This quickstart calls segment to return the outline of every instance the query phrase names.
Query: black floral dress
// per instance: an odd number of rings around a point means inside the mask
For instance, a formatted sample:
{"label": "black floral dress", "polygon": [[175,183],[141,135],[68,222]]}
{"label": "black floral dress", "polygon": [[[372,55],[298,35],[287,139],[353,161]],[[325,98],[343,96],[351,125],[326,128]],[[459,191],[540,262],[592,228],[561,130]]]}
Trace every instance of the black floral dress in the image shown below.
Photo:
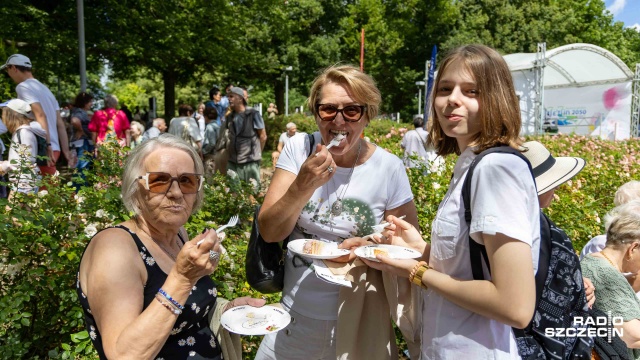
{"label": "black floral dress", "polygon": [[[178,317],[169,337],[156,359],[222,359],[221,349],[217,340],[209,327],[207,314],[214,310],[217,294],[215,284],[208,276],[204,276],[196,283],[184,305],[185,309]],[[154,297],[167,278],[167,274],[162,271],[137,235],[124,226],[116,226],[130,233],[137,246],[147,271],[147,282],[144,288],[144,305],[143,310],[147,308],[152,301],[156,301]],[[78,296],[85,315],[85,324],[95,348],[101,359],[106,359],[100,335],[87,298],[82,291],[78,272],[77,289]]]}

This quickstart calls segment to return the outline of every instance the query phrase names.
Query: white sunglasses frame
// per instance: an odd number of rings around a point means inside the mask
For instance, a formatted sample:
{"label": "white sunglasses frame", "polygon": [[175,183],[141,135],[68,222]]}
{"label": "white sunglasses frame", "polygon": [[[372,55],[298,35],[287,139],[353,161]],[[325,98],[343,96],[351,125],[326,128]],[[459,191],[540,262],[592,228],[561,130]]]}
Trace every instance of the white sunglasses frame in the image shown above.
{"label": "white sunglasses frame", "polygon": [[[167,190],[164,194],[165,194],[170,190],[175,180],[177,182],[181,192],[180,184],[178,181],[180,176],[187,175],[194,175],[198,176],[199,180],[199,184],[197,192],[192,194],[196,194],[201,191],[204,183],[203,178],[203,174],[191,173],[183,173],[176,177],[171,177],[171,182]],[[144,186],[147,191],[150,191],[149,182],[149,174],[169,174],[165,172],[147,172],[145,175],[136,177],[136,181],[141,179],[145,180]]]}

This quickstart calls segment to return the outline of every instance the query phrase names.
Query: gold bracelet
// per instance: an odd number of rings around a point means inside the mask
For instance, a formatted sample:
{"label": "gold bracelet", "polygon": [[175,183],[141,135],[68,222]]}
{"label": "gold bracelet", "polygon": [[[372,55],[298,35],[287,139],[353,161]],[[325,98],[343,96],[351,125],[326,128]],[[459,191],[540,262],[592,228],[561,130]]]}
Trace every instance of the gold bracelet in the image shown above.
{"label": "gold bracelet", "polygon": [[412,283],[414,282],[414,278],[416,275],[416,273],[421,266],[428,266],[426,262],[422,261],[421,261],[417,263],[416,264],[413,268],[410,273],[409,279]]}
{"label": "gold bracelet", "polygon": [[430,269],[429,265],[426,262],[422,261],[415,265],[411,272],[409,279],[412,283],[422,287],[426,289],[427,287],[422,281],[422,277],[424,273],[426,270]]}

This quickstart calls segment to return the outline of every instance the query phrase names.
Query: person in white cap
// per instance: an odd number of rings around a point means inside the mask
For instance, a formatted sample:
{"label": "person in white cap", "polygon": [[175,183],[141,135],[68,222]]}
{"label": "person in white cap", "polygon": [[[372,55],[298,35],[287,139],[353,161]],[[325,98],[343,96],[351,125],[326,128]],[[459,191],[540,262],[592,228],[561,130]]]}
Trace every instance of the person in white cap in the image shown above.
{"label": "person in white cap", "polygon": [[36,120],[46,134],[48,153],[49,158],[48,165],[40,167],[41,172],[46,174],[53,175],[56,171],[55,164],[62,151],[71,168],[75,167],[76,158],[70,153],[68,140],[65,125],[61,118],[59,105],[55,98],[49,89],[39,81],[33,77],[32,70],[32,65],[29,58],[20,54],[14,54],[9,57],[4,65],[0,66],[0,70],[6,70],[10,78],[17,84],[16,91],[19,99],[23,100],[29,104]]}
{"label": "person in white cap", "polygon": [[[10,148],[8,159],[0,162],[0,176],[15,170],[20,170],[19,176],[10,176],[11,187],[13,191],[28,193],[34,193],[38,191],[38,185],[35,183],[38,177],[39,170],[36,164],[36,157],[38,154],[38,142],[36,136],[44,137],[44,131],[40,129],[35,129],[30,126],[32,114],[31,106],[23,100],[13,99],[1,104],[3,121],[6,125],[8,130],[12,135],[12,144]],[[27,172],[26,168],[33,169]]]}
{"label": "person in white cap", "polygon": [[267,138],[264,121],[260,113],[254,109],[247,106],[247,100],[243,89],[239,87],[232,87],[229,96],[230,106],[232,113],[227,116],[226,120],[229,131],[229,135],[230,143],[228,148],[229,152],[228,169],[237,173],[240,179],[248,182],[253,178],[258,185],[260,182],[260,164],[262,157],[262,150],[266,142]]}

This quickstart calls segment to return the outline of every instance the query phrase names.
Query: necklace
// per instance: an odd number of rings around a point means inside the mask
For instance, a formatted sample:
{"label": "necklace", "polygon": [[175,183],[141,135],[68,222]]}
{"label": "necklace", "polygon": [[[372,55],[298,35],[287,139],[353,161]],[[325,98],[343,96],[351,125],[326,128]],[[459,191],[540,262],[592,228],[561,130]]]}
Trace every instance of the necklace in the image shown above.
{"label": "necklace", "polygon": [[616,266],[608,256],[606,256],[602,250],[600,253],[614,268],[616,268],[617,271],[618,269],[619,271],[618,266]]}
{"label": "necklace", "polygon": [[[342,192],[341,196],[337,196],[336,200],[331,206],[331,214],[334,216],[338,216],[342,213],[343,209],[343,203],[342,201],[344,198],[348,189],[352,175],[359,159],[360,154],[361,150],[362,140],[360,140],[357,154],[356,159],[350,171],[346,186]],[[337,186],[336,191],[337,193]]]}
{"label": "necklace", "polygon": [[[137,220],[135,223],[136,227],[152,240],[162,251],[175,261],[177,260],[176,256],[175,256],[169,252],[159,243],[151,236],[148,232],[138,225]],[[179,247],[180,246],[177,240],[176,239],[176,243]]]}

